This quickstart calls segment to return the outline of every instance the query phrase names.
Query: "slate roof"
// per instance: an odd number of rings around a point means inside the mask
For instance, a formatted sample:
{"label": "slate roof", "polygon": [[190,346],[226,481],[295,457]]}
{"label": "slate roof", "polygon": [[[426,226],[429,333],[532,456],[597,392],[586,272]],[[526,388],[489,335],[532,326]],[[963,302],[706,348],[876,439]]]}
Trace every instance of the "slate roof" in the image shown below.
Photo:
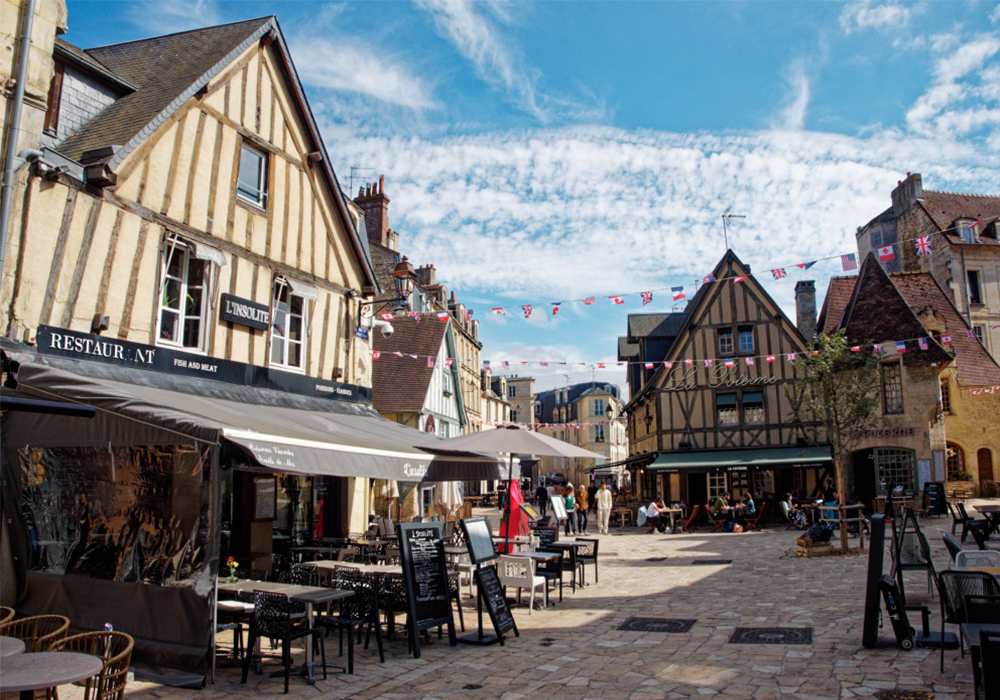
{"label": "slate roof", "polygon": [[83,50],[71,44],[57,35],[55,39],[54,50],[55,55],[83,69],[100,76],[104,79],[126,91],[134,91],[136,86],[118,76],[106,66],[89,55]]}
{"label": "slate roof", "polygon": [[221,63],[227,64],[274,25],[273,16],[164,36],[85,50],[88,57],[138,89],[110,105],[80,130],[63,141],[55,150],[77,161],[85,151],[110,146],[126,145],[151,125],[158,126],[157,117],[179,100],[183,102],[195,91],[190,89],[203,81],[204,77]]}
{"label": "slate roof", "polygon": [[[554,411],[562,406],[566,406],[570,409],[566,419],[567,422],[574,422],[578,419],[576,402],[581,398],[591,393],[603,392],[608,394],[620,400],[620,391],[618,386],[606,383],[585,382],[558,389],[542,391],[536,395],[535,400],[541,404],[541,411],[537,420],[544,423],[558,423],[563,422],[556,417]],[[569,391],[568,403],[557,403],[556,399],[567,387]]]}
{"label": "slate roof", "polygon": [[930,273],[898,273],[889,276],[912,310],[917,313],[928,307],[938,312],[945,318],[946,328],[952,337],[952,348],[955,357],[957,381],[962,386],[978,386],[1000,384],[1000,367],[978,339],[966,337],[966,332],[970,327],[944,291]]}
{"label": "slate roof", "polygon": [[831,278],[817,324],[818,331],[831,336],[838,328],[844,312],[852,297],[857,280],[857,276],[839,276]]}
{"label": "slate roof", "polygon": [[675,312],[671,313],[628,314],[628,339],[654,336],[672,337],[678,334],[687,316],[687,312]]}
{"label": "slate roof", "polygon": [[[966,194],[936,191],[924,191],[924,198],[920,204],[939,230],[950,229],[957,218],[970,218],[975,221],[1000,217],[1000,196]],[[961,237],[956,231],[950,230],[945,234],[955,241],[961,241]],[[998,241],[982,237],[979,242],[985,245],[1000,245]]]}
{"label": "slate roof", "polygon": [[640,347],[638,343],[629,343],[627,337],[618,337],[618,360],[621,361],[638,356]]}
{"label": "slate roof", "polygon": [[[372,392],[373,407],[381,413],[404,412],[420,412],[423,408],[434,369],[427,366],[427,356],[436,356],[438,363],[445,360],[439,355],[450,321],[443,323],[436,319],[416,320],[406,317],[392,319],[394,334],[387,338],[377,331],[373,331],[373,349],[381,353],[380,358],[372,363],[373,369]],[[402,358],[391,354],[397,351],[403,353]],[[418,358],[411,358],[408,354],[417,354]]]}

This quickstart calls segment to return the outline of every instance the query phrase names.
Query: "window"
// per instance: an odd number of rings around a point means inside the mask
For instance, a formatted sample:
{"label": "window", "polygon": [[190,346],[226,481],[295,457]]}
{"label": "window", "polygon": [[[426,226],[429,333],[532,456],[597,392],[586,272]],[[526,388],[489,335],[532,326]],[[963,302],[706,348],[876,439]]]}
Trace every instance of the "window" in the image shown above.
{"label": "window", "polygon": [[305,366],[306,299],[293,291],[292,286],[288,280],[279,276],[275,281],[272,308],[272,320],[270,365],[303,371]]}
{"label": "window", "polygon": [[446,368],[445,367],[443,375],[443,392],[445,396],[451,396],[453,392],[453,377],[450,369]]}
{"label": "window", "polygon": [[883,364],[881,368],[882,378],[883,409],[885,414],[896,414],[903,413],[903,401],[901,381],[901,363],[897,362]]}
{"label": "window", "polygon": [[721,355],[732,355],[734,351],[734,346],[733,335],[731,331],[727,330],[723,331],[719,331],[718,341],[719,353]]}
{"label": "window", "polygon": [[241,147],[237,192],[238,197],[261,207],[266,207],[267,201],[268,169],[268,155],[264,152],[245,143]]}
{"label": "window", "polygon": [[755,350],[753,331],[752,326],[741,326],[739,329],[739,352],[742,354],[752,354]]}
{"label": "window", "polygon": [[164,242],[162,259],[157,339],[159,344],[199,350],[203,349],[208,305],[208,277],[210,273],[208,261],[197,258],[194,247],[172,236]]}
{"label": "window", "polygon": [[951,413],[950,398],[950,388],[948,376],[942,376],[940,379],[941,407],[944,413]]}
{"label": "window", "polygon": [[974,234],[970,221],[961,221],[956,223],[956,227],[963,241],[967,243],[974,243]]}
{"label": "window", "polygon": [[743,401],[744,423],[748,425],[759,425],[765,423],[764,399],[763,392],[745,392],[743,395]]}
{"label": "window", "polygon": [[890,483],[902,487],[905,492],[913,493],[918,490],[916,479],[917,475],[915,467],[914,454],[912,450],[896,448],[875,448],[874,455],[879,481],[879,494],[884,495]]}
{"label": "window", "polygon": [[753,493],[763,497],[763,494],[774,494],[774,480],[772,471],[762,471],[753,473]]}
{"label": "window", "polygon": [[739,424],[736,395],[737,394],[732,393],[728,394],[716,394],[716,401],[717,426],[734,426]]}
{"label": "window", "polygon": [[605,443],[605,426],[601,425],[594,425],[594,443]]}
{"label": "window", "polygon": [[979,276],[979,272],[974,270],[967,270],[967,287],[969,303],[972,304],[982,304],[982,299]]}
{"label": "window", "polygon": [[946,445],[946,458],[947,474],[949,481],[955,475],[965,473],[964,452],[960,446],[954,443],[948,442]]}
{"label": "window", "polygon": [[982,343],[984,343],[984,326],[980,325],[977,325],[973,327],[974,336]]}
{"label": "window", "polygon": [[713,501],[717,498],[721,497],[726,490],[726,475],[723,471],[718,473],[711,473],[707,475],[709,500]]}
{"label": "window", "polygon": [[513,385],[509,385],[507,388],[507,397],[510,398],[515,398],[516,396],[516,387]]}
{"label": "window", "polygon": [[593,403],[593,416],[603,416],[605,409],[605,401],[602,399],[595,399]]}

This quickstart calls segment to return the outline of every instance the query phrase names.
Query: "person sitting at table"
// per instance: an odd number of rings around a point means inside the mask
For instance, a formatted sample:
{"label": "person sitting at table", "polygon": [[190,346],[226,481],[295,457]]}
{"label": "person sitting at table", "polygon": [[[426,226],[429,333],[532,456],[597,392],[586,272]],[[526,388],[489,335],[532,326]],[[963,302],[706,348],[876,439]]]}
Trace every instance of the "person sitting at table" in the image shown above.
{"label": "person sitting at table", "polygon": [[735,520],[746,529],[746,519],[754,516],[756,512],[755,505],[750,491],[745,491],[741,500],[736,506],[736,513]]}
{"label": "person sitting at table", "polygon": [[667,518],[663,517],[667,511],[662,498],[657,498],[647,506],[646,522],[651,526],[649,531],[645,534],[651,534],[658,529],[661,533],[665,532]]}
{"label": "person sitting at table", "polygon": [[792,497],[792,493],[787,493],[785,500],[781,502],[781,507],[789,521],[799,530],[803,529],[807,526],[808,518],[806,514],[803,510],[793,503]]}
{"label": "person sitting at table", "polygon": [[[834,486],[834,480],[828,477],[825,483],[823,494],[823,506],[837,506],[839,501],[839,496]],[[824,510],[824,517],[828,520],[836,520],[838,511],[834,510]]]}
{"label": "person sitting at table", "polygon": [[731,493],[727,491],[715,499],[711,506],[711,515],[715,519],[723,518],[727,520],[733,520],[734,515],[733,510],[729,504]]}

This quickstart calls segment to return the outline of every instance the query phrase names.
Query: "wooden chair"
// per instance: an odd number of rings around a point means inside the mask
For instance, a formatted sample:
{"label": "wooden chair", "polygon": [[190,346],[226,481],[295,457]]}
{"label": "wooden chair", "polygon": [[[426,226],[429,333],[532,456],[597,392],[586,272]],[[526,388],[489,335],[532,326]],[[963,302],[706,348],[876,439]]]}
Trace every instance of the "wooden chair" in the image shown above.
{"label": "wooden chair", "polygon": [[702,504],[696,504],[692,509],[689,515],[686,519],[679,519],[676,521],[676,525],[681,527],[682,532],[690,533],[694,531],[702,517],[702,515],[704,508]]}
{"label": "wooden chair", "polygon": [[709,524],[713,526],[712,532],[718,531],[723,529],[728,519],[724,516],[717,519],[713,515],[711,511],[711,505],[707,504],[705,507],[705,516]]}
{"label": "wooden chair", "polygon": [[532,558],[520,556],[500,555],[498,569],[499,582],[505,587],[512,586],[517,588],[519,602],[522,587],[530,590],[529,604],[529,617],[534,605],[535,590],[540,587],[542,591],[544,603],[547,607],[548,599],[548,589],[546,579],[535,573],[536,563]]}
{"label": "wooden chair", "polygon": [[754,530],[760,531],[766,517],[768,510],[769,502],[764,502],[759,511],[753,516],[745,518],[745,528],[747,531]]}
{"label": "wooden chair", "polygon": [[83,700],[120,700],[124,698],[128,672],[134,644],[133,638],[124,632],[108,631],[94,631],[66,637],[53,643],[50,649],[56,651],[76,652],[98,657],[103,661],[103,667],[98,675],[87,679],[82,684],[84,688]]}
{"label": "wooden chair", "polygon": [[0,606],[0,627],[13,620],[16,611],[12,608],[4,606]]}
{"label": "wooden chair", "polygon": [[9,622],[0,627],[0,635],[21,639],[25,644],[25,652],[37,652],[48,651],[53,643],[63,639],[69,626],[69,619],[60,615],[39,615],[23,618]]}

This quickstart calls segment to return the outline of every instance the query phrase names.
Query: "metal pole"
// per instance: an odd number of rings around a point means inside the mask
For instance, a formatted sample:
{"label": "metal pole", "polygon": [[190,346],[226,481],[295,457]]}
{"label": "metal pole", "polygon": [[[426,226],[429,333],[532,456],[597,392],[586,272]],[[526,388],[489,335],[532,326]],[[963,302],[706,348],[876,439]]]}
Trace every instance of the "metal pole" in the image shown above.
{"label": "metal pole", "polygon": [[10,205],[13,186],[14,161],[17,151],[19,127],[27,76],[35,0],[27,0],[25,6],[25,16],[20,46],[20,53],[7,140],[2,188],[0,196],[0,282],[2,278],[5,258],[7,231],[10,213]]}

